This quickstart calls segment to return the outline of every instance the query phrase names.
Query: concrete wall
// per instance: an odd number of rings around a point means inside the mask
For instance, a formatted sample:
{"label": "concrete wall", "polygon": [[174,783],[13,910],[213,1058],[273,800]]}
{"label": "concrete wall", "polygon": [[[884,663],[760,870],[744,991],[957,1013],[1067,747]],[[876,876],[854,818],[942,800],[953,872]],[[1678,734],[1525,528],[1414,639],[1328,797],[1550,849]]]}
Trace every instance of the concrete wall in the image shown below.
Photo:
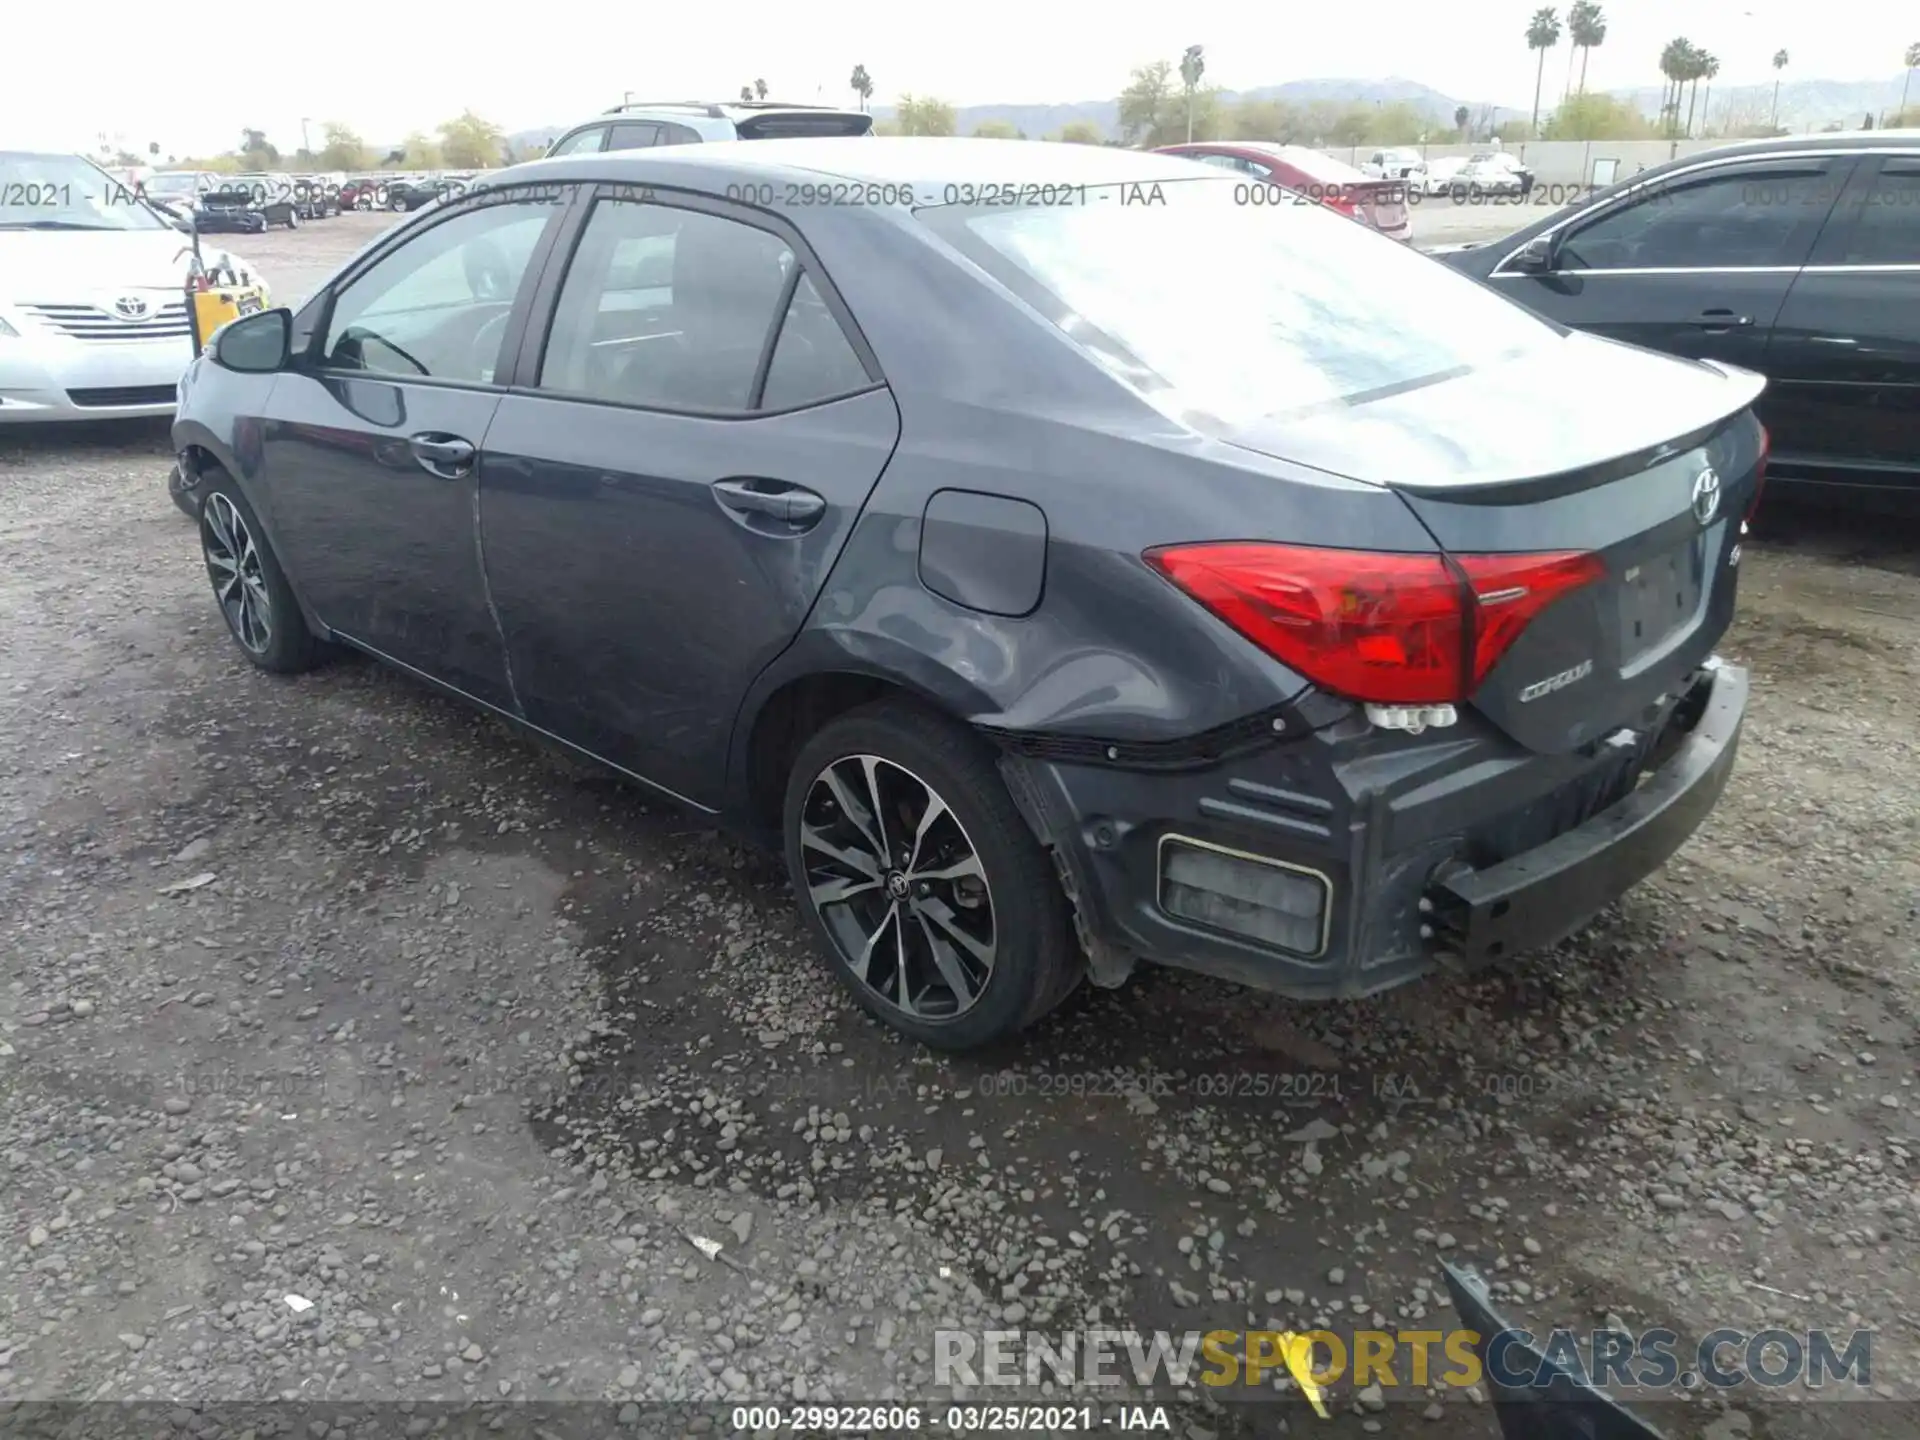
{"label": "concrete wall", "polygon": [[[1613,160],[1618,165],[1612,179],[1624,178],[1643,168],[1649,168],[1673,158],[1701,153],[1721,147],[1727,142],[1715,140],[1624,140],[1507,142],[1502,148],[1516,155],[1534,170],[1537,183],[1549,185],[1582,185],[1603,183],[1595,162]],[[1431,159],[1463,157],[1489,146],[1464,144],[1391,147],[1416,151]],[[1358,167],[1369,159],[1378,146],[1347,148],[1327,147],[1326,153]]]}

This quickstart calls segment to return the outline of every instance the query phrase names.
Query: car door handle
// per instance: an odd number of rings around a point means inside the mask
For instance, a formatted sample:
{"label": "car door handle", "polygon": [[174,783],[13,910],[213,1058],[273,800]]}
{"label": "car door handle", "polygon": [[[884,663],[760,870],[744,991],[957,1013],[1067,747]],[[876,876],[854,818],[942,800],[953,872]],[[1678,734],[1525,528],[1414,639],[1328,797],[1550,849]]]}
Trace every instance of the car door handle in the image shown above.
{"label": "car door handle", "polygon": [[424,468],[439,478],[458,478],[470,468],[476,452],[474,444],[462,438],[439,432],[424,432],[409,437],[408,443],[415,457]]}
{"label": "car door handle", "polygon": [[804,488],[773,480],[754,478],[717,480],[712,487],[721,504],[739,514],[782,521],[791,526],[806,528],[817,522],[827,509],[824,497]]}
{"label": "car door handle", "polygon": [[1705,310],[1695,317],[1693,322],[1697,327],[1713,329],[1727,329],[1750,326],[1754,323],[1751,316],[1737,314],[1729,309],[1717,308]]}

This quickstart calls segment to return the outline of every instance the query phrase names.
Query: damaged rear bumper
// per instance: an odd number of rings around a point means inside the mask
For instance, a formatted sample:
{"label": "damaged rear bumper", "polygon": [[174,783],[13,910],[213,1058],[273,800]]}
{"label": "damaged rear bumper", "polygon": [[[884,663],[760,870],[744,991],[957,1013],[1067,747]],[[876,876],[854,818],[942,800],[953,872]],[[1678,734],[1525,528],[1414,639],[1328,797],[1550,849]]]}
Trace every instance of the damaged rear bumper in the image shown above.
{"label": "damaged rear bumper", "polygon": [[[1222,758],[1146,768],[1131,755],[1104,764],[1098,747],[1066,759],[1058,742],[1024,746],[1003,736],[1003,772],[1028,821],[1056,857],[1098,983],[1119,984],[1136,958],[1191,969],[1297,998],[1322,999],[1378,993],[1441,967],[1466,971],[1547,945],[1571,933],[1666,861],[1713,809],[1733,768],[1748,696],[1746,672],[1712,661],[1628,728],[1575,754],[1552,756],[1527,753],[1477,716],[1416,736],[1373,729],[1359,713]],[[1193,903],[1194,883],[1213,888],[1203,904]]]}

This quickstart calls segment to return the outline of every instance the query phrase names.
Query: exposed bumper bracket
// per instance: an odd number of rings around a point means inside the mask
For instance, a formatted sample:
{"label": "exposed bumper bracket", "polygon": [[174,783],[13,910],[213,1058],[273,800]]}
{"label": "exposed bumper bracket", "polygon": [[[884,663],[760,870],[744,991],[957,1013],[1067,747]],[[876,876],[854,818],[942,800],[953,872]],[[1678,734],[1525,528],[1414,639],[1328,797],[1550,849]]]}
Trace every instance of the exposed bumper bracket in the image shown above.
{"label": "exposed bumper bracket", "polygon": [[1693,730],[1634,791],[1576,828],[1504,862],[1479,870],[1455,868],[1435,877],[1427,895],[1433,906],[1435,954],[1447,969],[1465,973],[1562,939],[1662,864],[1682,845],[1716,803],[1732,770],[1750,687],[1745,669],[1718,664],[1699,683],[1711,687]]}

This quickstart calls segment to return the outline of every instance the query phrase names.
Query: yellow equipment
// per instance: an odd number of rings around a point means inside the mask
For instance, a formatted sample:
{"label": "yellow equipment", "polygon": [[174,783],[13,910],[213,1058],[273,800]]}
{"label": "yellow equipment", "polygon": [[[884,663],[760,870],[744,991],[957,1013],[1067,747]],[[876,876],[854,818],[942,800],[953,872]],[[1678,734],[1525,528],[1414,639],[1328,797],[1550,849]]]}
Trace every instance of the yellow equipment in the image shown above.
{"label": "yellow equipment", "polygon": [[231,320],[267,308],[270,293],[263,283],[241,283],[240,278],[229,266],[209,270],[202,261],[197,225],[192,230],[191,259],[185,285],[187,307],[194,357],[202,353],[216,331]]}

